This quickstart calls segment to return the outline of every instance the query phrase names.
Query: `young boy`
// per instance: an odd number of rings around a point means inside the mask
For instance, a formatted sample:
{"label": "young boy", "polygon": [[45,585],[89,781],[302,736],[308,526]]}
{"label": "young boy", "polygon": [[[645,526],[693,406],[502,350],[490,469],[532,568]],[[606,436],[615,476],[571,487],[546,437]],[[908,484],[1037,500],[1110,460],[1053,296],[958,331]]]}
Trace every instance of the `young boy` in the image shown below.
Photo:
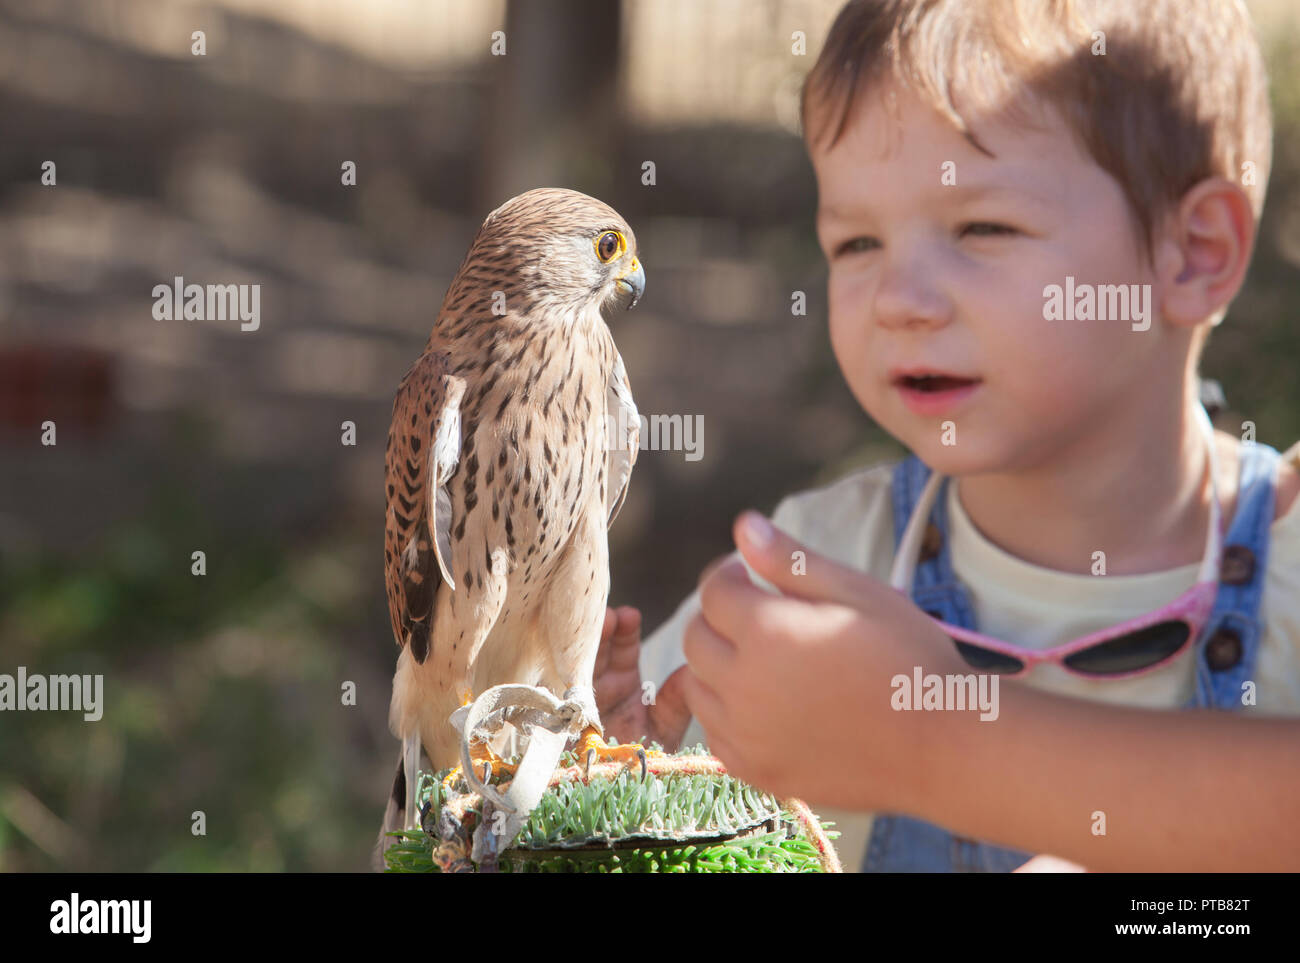
{"label": "young boy", "polygon": [[[1232,0],[1179,0],[1016,3],[1011,0],[851,0],[839,14],[803,92],[804,134],[819,184],[818,237],[829,264],[829,331],[839,367],[864,411],[916,454],[783,499],[772,520],[783,533],[737,527],[746,562],[783,598],[757,593],[736,562],[711,576],[642,647],[635,672],[630,654],[640,631],[635,609],[610,614],[596,682],[607,731],[619,739],[656,738],[669,747],[703,741],[739,775],[819,801],[865,810],[888,798],[913,813],[959,814],[945,771],[915,774],[897,746],[925,747],[956,732],[972,747],[993,742],[1035,765],[1044,807],[1070,773],[1100,773],[1154,717],[1119,707],[1229,709],[1251,716],[1300,716],[1300,509],[1300,444],[1281,457],[1269,446],[1199,429],[1197,364],[1207,336],[1243,284],[1270,165],[1271,125],[1262,63],[1248,15]],[[822,811],[838,822],[843,863],[868,870],[1007,871],[1024,865],[1032,853],[962,837],[911,815]],[[1028,751],[1031,690],[1112,705],[1102,746],[1079,745],[1077,758],[1044,760]],[[979,713],[900,712],[899,688],[920,666],[927,672],[999,674],[1004,701],[1017,709],[979,722]],[[1116,840],[1141,806],[1142,786],[1096,780],[1114,791],[1077,802],[1079,839]],[[921,548],[899,564],[911,603],[887,585],[904,528],[915,513]],[[1057,828],[1019,835],[1087,864],[1089,848]],[[918,503],[932,471],[947,477],[929,514]],[[1223,521],[1223,544],[1211,538],[1213,469]],[[1146,848],[1157,861],[1187,844],[1174,836]],[[908,797],[872,790],[871,780],[915,787]],[[641,706],[641,678],[658,685],[654,706]],[[759,563],[764,541],[789,561]],[[952,631],[969,633],[958,657]],[[1044,662],[1037,654],[1079,641]],[[1006,840],[1018,834],[986,820]]]}

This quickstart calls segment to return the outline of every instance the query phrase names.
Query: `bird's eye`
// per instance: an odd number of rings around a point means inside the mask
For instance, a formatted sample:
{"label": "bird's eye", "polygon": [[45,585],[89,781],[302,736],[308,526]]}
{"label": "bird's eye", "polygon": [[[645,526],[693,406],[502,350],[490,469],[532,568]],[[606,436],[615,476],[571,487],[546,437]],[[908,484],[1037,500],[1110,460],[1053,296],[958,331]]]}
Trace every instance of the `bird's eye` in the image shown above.
{"label": "bird's eye", "polygon": [[611,260],[625,248],[625,242],[620,232],[610,231],[601,235],[597,242],[597,253],[599,258],[603,263]]}

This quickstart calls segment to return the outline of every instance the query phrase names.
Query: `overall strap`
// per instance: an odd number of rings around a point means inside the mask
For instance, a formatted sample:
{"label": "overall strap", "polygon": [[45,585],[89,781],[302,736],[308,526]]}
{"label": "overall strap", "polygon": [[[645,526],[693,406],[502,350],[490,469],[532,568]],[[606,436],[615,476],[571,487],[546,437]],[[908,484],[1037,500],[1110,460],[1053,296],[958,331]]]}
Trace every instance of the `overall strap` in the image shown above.
{"label": "overall strap", "polygon": [[[862,869],[868,872],[1010,872],[1030,859],[1030,854],[959,836],[933,824],[907,816],[883,813],[875,815]],[[917,564],[911,597],[920,608],[951,624],[975,630],[974,610],[967,594],[953,572],[948,547],[947,481],[944,482],[933,507]],[[914,455],[910,455],[894,469],[891,492],[894,517],[895,551],[931,471]]]}
{"label": "overall strap", "polygon": [[[945,478],[936,498],[921,546],[913,584],[912,598],[921,609],[955,626],[975,630],[974,609],[965,590],[955,576],[948,548],[949,525],[947,499],[949,480]],[[894,543],[896,549],[931,471],[915,454],[909,454],[895,469],[892,480],[892,501],[894,521]]]}
{"label": "overall strap", "polygon": [[1227,533],[1215,606],[1195,650],[1196,664],[1195,692],[1187,708],[1241,709],[1244,683],[1255,679],[1255,669],[1263,627],[1259,615],[1267,568],[1270,531],[1275,511],[1275,477],[1280,456],[1274,448],[1258,442],[1244,442],[1240,449],[1240,477],[1235,514]]}

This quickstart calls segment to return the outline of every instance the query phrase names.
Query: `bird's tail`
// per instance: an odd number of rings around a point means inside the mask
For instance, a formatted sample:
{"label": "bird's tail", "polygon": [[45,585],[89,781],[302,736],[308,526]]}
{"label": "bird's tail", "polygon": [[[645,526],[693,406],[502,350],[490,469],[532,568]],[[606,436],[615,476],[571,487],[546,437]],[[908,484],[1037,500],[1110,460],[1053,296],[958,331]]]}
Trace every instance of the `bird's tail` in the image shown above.
{"label": "bird's tail", "polygon": [[403,739],[393,783],[386,805],[385,813],[378,840],[372,854],[372,869],[382,872],[386,869],[385,853],[400,840],[387,834],[420,824],[416,804],[416,781],[421,770],[434,772],[418,734],[413,734]]}
{"label": "bird's tail", "polygon": [[379,836],[372,854],[371,867],[375,872],[383,872],[386,868],[385,855],[388,849],[397,842],[396,838],[386,834],[404,829],[406,800],[406,775],[403,754],[399,753],[394,781],[387,803]]}

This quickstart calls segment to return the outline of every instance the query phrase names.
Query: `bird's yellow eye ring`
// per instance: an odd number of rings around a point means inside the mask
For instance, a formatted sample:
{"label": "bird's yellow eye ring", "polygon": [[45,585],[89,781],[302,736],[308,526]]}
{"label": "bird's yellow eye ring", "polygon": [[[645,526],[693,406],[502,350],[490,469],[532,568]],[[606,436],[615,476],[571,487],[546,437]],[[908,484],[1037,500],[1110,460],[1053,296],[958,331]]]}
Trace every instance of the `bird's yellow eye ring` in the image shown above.
{"label": "bird's yellow eye ring", "polygon": [[621,253],[626,250],[626,241],[622,234],[616,231],[607,231],[600,235],[596,242],[596,252],[601,262],[609,262]]}

